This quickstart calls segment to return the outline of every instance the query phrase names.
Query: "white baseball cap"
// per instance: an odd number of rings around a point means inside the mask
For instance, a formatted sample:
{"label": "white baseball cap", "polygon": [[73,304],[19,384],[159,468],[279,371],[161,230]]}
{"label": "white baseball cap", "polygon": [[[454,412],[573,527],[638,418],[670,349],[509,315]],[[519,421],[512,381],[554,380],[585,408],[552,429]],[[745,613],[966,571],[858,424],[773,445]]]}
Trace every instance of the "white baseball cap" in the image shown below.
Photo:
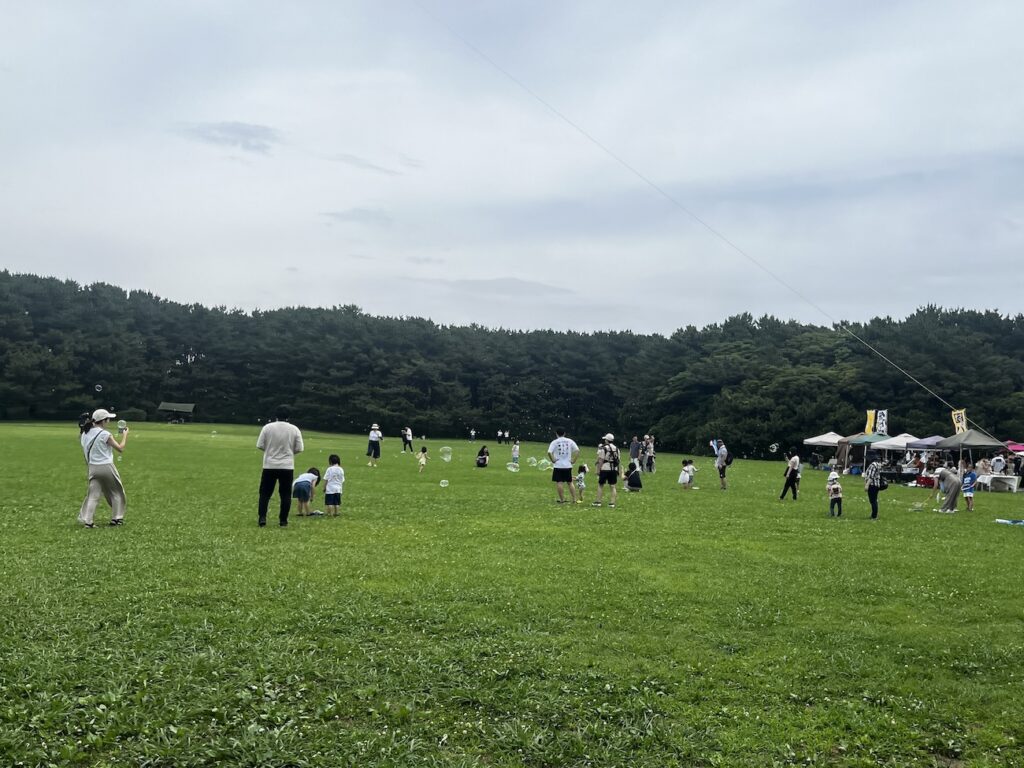
{"label": "white baseball cap", "polygon": [[603,436],[602,440],[612,441],[615,439],[613,434],[612,433],[608,433]]}
{"label": "white baseball cap", "polygon": [[839,474],[833,470],[829,475],[827,481],[828,483],[837,482],[840,478]]}
{"label": "white baseball cap", "polygon": [[379,429],[379,425],[376,423],[375,423],[371,425],[371,429]]}
{"label": "white baseball cap", "polygon": [[104,420],[116,418],[116,414],[110,412],[105,409],[101,408],[94,411],[92,415],[92,422],[98,422]]}

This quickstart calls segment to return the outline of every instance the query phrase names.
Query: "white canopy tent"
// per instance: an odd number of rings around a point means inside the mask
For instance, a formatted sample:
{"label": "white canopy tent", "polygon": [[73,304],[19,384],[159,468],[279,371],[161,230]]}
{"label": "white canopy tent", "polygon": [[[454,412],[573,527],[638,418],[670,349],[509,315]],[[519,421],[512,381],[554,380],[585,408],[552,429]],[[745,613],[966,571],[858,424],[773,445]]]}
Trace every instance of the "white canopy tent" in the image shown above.
{"label": "white canopy tent", "polygon": [[803,443],[810,446],[829,447],[836,447],[843,435],[833,432],[828,432],[818,436],[805,439]]}
{"label": "white canopy tent", "polygon": [[908,433],[901,433],[903,434],[874,443],[872,447],[877,450],[882,450],[903,451],[907,450],[907,442],[917,442],[918,438]]}

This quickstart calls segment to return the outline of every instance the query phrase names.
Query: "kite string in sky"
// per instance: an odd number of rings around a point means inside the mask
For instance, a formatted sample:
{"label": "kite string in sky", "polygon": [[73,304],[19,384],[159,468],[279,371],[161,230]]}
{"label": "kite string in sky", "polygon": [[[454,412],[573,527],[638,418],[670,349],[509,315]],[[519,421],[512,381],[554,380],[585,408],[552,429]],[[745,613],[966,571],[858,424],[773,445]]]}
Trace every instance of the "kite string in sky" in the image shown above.
{"label": "kite string in sky", "polygon": [[[529,95],[541,105],[675,207],[701,226],[730,249],[744,258],[798,298],[830,321],[834,326],[854,339],[952,411],[957,409],[940,395],[852,330],[843,322],[835,318],[826,310],[757,259],[635,167],[536,92],[418,0],[412,1],[432,20],[480,58]],[[968,419],[978,430],[995,439],[989,432],[972,420]]]}

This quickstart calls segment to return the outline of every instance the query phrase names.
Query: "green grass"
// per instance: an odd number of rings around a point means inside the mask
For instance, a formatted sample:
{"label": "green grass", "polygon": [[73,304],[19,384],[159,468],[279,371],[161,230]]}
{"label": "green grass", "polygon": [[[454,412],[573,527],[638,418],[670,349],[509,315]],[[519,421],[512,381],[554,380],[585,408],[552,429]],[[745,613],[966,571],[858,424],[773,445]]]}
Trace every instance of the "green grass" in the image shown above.
{"label": "green grass", "polygon": [[[0,524],[0,765],[509,766],[1023,765],[1024,737],[1024,529],[993,524],[994,517],[1024,517],[1024,496],[981,494],[974,514],[934,515],[922,491],[894,487],[882,495],[881,519],[872,523],[859,482],[847,480],[844,519],[828,519],[823,473],[805,472],[802,500],[779,504],[783,463],[736,462],[727,494],[719,491],[709,457],[698,457],[698,491],[683,493],[675,485],[680,457],[660,455],[660,472],[614,510],[556,506],[548,475],[524,465],[544,447],[524,444],[522,472],[506,472],[507,449],[492,445],[493,467],[473,469],[474,446],[462,441],[429,441],[432,461],[422,477],[396,438],[386,441],[381,468],[366,468],[363,437],[308,433],[300,470],[340,452],[348,476],[340,519],[297,519],[286,529],[255,526],[260,460],[254,427],[137,425],[120,468],[130,497],[125,528],[84,530],[74,523],[86,482],[74,425],[0,425],[5,457]],[[436,454],[445,443],[456,449],[451,465]]]}

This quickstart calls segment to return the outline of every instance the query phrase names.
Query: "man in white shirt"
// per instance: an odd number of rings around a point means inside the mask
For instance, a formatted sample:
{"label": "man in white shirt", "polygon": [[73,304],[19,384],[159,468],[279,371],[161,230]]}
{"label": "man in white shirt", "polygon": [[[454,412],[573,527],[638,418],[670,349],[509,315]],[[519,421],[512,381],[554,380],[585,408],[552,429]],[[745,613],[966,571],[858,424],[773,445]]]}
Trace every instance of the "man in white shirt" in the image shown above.
{"label": "man in white shirt", "polygon": [[556,489],[558,498],[557,503],[566,503],[564,497],[564,486],[568,485],[569,493],[573,503],[576,503],[576,497],[572,474],[572,469],[579,455],[579,447],[572,439],[565,437],[565,428],[557,428],[556,433],[556,439],[550,443],[547,453],[549,460],[553,463],[552,481],[556,483]]}
{"label": "man in white shirt", "polygon": [[720,486],[723,491],[727,489],[726,473],[728,466],[727,461],[729,454],[724,442],[720,438],[717,442],[718,446],[716,453],[716,460],[715,465],[718,470],[720,478]]}
{"label": "man in white shirt", "polygon": [[258,525],[263,528],[266,524],[269,501],[277,484],[280,498],[279,524],[282,528],[287,526],[291,503],[291,495],[294,476],[294,455],[303,451],[304,447],[301,432],[297,427],[287,422],[290,414],[287,406],[279,406],[275,415],[275,421],[267,423],[261,431],[256,444],[257,448],[263,452],[263,468],[259,492]]}

